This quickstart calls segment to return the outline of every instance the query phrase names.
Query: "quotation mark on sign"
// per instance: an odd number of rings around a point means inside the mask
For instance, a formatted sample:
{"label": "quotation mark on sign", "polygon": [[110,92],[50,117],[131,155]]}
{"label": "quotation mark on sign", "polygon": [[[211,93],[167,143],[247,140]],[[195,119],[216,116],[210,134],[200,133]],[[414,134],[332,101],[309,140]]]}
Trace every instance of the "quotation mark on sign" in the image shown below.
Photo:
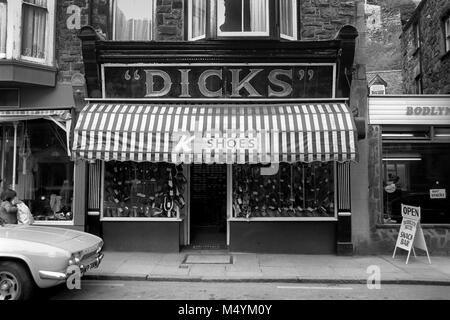
{"label": "quotation mark on sign", "polygon": [[[132,77],[130,73],[130,70],[128,70],[126,71],[124,76],[125,80],[129,81],[133,78]],[[134,80],[140,80],[139,70],[136,70],[133,75]]]}
{"label": "quotation mark on sign", "polygon": [[[306,74],[304,69],[302,69],[298,71],[299,80],[303,80],[304,79]],[[307,69],[308,79],[310,82],[313,79],[314,75],[314,70],[310,69],[308,71]]]}
{"label": "quotation mark on sign", "polygon": [[367,268],[366,273],[370,274],[367,280],[367,287],[369,290],[376,289],[381,289],[381,271],[379,266],[375,265],[372,265]]}

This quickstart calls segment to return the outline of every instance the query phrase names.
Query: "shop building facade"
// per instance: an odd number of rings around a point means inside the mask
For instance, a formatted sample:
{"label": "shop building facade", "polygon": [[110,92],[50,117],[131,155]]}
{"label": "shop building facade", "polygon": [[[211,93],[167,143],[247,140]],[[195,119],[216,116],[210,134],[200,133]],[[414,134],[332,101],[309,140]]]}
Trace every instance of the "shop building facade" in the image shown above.
{"label": "shop building facade", "polygon": [[392,243],[396,240],[401,219],[400,206],[403,204],[421,207],[421,222],[429,252],[433,254],[450,254],[450,206],[448,193],[450,174],[448,166],[450,147],[450,95],[388,95],[369,97],[369,129],[368,138],[370,146],[369,162],[370,206],[372,232],[366,246],[368,252],[376,253],[383,252],[388,253],[392,251]]}
{"label": "shop building facade", "polygon": [[[178,2],[156,3],[154,7],[138,10],[156,13],[156,21],[150,22],[140,17],[124,21],[124,8],[119,0],[109,4],[113,24],[105,27],[83,27],[79,36],[82,43],[88,98],[74,128],[73,158],[87,163],[87,229],[102,236],[110,250],[135,251],[177,251],[184,246],[195,248],[227,248],[231,251],[352,254],[351,163],[357,162],[359,139],[364,136],[364,119],[354,119],[355,107],[350,101],[357,31],[341,21],[355,22],[357,2],[336,3],[313,7],[309,1],[261,1],[257,3],[241,1],[185,1],[178,10]],[[339,12],[339,8],[346,10],[337,22],[313,23],[311,15],[318,14],[318,20],[326,20],[324,12]],[[237,13],[242,19],[233,21]],[[178,16],[183,24],[174,21]]]}
{"label": "shop building facade", "polygon": [[76,114],[72,79],[82,85],[83,79],[82,74],[76,75],[82,69],[82,63],[76,64],[76,52],[69,48],[65,42],[72,34],[72,39],[76,40],[76,30],[69,29],[66,19],[71,15],[61,14],[63,2],[53,0],[28,0],[20,1],[2,0],[0,4],[0,166],[1,190],[14,189],[22,200],[27,203],[33,213],[36,224],[84,230],[84,204],[74,201],[74,193],[83,193],[82,188],[76,187],[76,181],[84,180],[83,173],[84,163],[72,161],[70,149],[70,134]]}

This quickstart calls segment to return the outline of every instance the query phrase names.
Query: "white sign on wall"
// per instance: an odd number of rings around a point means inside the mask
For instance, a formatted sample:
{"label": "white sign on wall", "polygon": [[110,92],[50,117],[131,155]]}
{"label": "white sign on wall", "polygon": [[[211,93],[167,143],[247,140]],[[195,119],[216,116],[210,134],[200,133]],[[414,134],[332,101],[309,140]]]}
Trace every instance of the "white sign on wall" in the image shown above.
{"label": "white sign on wall", "polygon": [[446,199],[446,189],[430,189],[430,198],[433,199]]}
{"label": "white sign on wall", "polygon": [[409,258],[412,250],[415,257],[416,257],[414,247],[425,251],[427,255],[429,263],[431,263],[424,236],[423,231],[420,225],[421,210],[420,207],[411,206],[402,204],[401,206],[402,216],[403,217],[394,251],[393,258],[395,258],[397,247],[404,250],[409,252],[407,257],[406,264],[408,264]]}
{"label": "white sign on wall", "polygon": [[450,124],[450,95],[437,95],[433,96],[427,95],[409,95],[399,96],[379,95],[369,97],[369,124],[409,124],[446,125]]}

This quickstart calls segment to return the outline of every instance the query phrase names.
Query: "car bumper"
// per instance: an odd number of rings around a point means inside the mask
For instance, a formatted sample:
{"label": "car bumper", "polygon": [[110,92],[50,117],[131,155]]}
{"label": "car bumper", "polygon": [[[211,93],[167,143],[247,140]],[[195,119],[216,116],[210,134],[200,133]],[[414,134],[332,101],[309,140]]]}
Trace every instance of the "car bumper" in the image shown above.
{"label": "car bumper", "polygon": [[[41,270],[40,272],[39,270],[39,275],[40,279],[45,280],[64,281],[74,272],[58,272]],[[85,265],[86,264],[81,264],[78,266],[82,275],[86,272],[91,269],[98,268],[104,256],[101,252],[94,260]]]}

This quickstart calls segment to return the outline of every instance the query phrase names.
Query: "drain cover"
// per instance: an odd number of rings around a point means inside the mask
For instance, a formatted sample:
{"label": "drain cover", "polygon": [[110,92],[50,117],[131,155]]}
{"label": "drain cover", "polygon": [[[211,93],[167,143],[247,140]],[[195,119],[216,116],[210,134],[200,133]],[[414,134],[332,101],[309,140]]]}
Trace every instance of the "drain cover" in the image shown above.
{"label": "drain cover", "polygon": [[191,254],[187,255],[183,263],[188,264],[232,264],[232,256],[230,255],[220,255],[216,254],[212,255],[199,254],[199,255],[198,255]]}

